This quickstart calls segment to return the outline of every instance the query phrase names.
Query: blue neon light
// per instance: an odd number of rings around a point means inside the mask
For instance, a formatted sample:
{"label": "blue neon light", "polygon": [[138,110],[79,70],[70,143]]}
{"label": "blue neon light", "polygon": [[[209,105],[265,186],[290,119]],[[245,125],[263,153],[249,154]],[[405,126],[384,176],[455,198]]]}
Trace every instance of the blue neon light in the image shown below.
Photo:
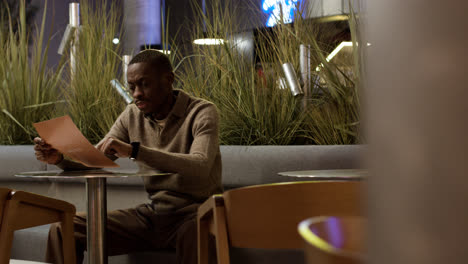
{"label": "blue neon light", "polygon": [[292,23],[294,16],[294,12],[297,8],[298,4],[302,0],[262,0],[262,8],[263,12],[269,15],[268,20],[267,18],[266,26],[270,27],[275,26],[281,17],[281,12],[282,10],[283,23]]}

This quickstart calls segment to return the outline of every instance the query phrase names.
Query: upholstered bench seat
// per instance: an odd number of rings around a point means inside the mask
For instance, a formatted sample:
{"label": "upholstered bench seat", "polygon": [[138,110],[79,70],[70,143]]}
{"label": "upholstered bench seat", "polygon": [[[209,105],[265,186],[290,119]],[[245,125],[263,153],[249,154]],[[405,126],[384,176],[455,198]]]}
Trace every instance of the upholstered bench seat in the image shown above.
{"label": "upholstered bench seat", "polygon": [[[229,189],[251,185],[290,181],[299,181],[305,179],[279,176],[278,172],[286,171],[322,169],[349,169],[362,167],[361,160],[365,147],[357,145],[331,146],[308,146],[221,146],[222,164],[222,182],[225,189]],[[73,179],[35,179],[14,177],[15,173],[29,171],[58,170],[55,166],[47,166],[35,160],[33,146],[0,146],[0,186],[27,191],[67,201],[75,205],[78,211],[84,211],[86,207],[85,185],[83,180]],[[107,192],[108,210],[133,207],[138,204],[149,202],[141,178],[116,178],[107,180]],[[17,259],[35,261],[43,261],[47,242],[48,226],[42,226],[15,232],[15,238],[12,251],[12,258]],[[233,249],[231,257],[233,263],[301,263],[302,256],[301,252],[285,252],[266,250],[257,250]],[[175,263],[175,251],[165,250],[166,251],[148,252],[109,257],[109,264],[148,263]],[[121,159],[117,161],[123,169],[136,169],[135,163],[127,159]]]}

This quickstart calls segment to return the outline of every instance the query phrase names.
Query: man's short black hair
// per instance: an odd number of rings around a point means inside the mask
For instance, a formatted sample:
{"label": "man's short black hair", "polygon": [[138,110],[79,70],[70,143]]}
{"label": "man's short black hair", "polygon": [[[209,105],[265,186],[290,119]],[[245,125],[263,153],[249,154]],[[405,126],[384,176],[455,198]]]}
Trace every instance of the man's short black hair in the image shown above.
{"label": "man's short black hair", "polygon": [[137,63],[148,63],[157,68],[159,70],[157,71],[166,72],[172,72],[173,69],[170,61],[168,57],[164,54],[154,49],[148,49],[140,52],[136,55],[132,59],[129,64],[129,65]]}

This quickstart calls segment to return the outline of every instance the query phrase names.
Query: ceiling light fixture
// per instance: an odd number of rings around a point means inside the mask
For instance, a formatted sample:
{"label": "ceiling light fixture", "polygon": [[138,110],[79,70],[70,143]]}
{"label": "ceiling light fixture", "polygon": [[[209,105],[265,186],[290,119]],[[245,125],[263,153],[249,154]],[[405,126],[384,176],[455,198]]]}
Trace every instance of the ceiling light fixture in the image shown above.
{"label": "ceiling light fixture", "polygon": [[341,42],[327,57],[326,59],[328,63],[333,57],[334,57],[345,47],[349,47],[353,46],[352,42]]}
{"label": "ceiling light fixture", "polygon": [[171,51],[169,50],[155,49],[158,51],[162,53],[167,55],[171,54]]}
{"label": "ceiling light fixture", "polygon": [[[326,58],[327,63],[328,62],[334,57],[345,47],[349,47],[353,46],[353,43],[349,41],[343,41],[345,42],[341,42]],[[322,63],[318,66],[317,66],[315,70],[318,71],[323,67],[323,63]]]}
{"label": "ceiling light fixture", "polygon": [[199,39],[195,39],[193,42],[194,44],[199,45],[222,45],[226,42],[225,41],[224,39],[216,38],[203,38]]}

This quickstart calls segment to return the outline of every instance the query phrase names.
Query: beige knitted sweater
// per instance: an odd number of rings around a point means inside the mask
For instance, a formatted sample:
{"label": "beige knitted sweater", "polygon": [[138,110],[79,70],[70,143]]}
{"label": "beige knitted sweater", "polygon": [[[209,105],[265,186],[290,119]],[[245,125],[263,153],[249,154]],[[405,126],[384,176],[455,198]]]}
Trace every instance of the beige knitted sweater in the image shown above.
{"label": "beige knitted sweater", "polygon": [[[221,181],[221,157],[219,148],[218,125],[219,119],[216,107],[211,103],[202,99],[192,97],[180,90],[174,90],[177,98],[175,103],[163,126],[155,120],[145,115],[133,104],[128,105],[113,125],[106,137],[113,137],[128,143],[133,142],[140,142],[140,148],[136,161],[141,170],[150,169],[165,172],[172,172],[173,174],[161,176],[143,177],[145,187],[156,211],[172,211],[186,206],[192,203],[200,203],[212,194],[222,192]],[[58,167],[70,167],[70,162],[64,160]]]}

